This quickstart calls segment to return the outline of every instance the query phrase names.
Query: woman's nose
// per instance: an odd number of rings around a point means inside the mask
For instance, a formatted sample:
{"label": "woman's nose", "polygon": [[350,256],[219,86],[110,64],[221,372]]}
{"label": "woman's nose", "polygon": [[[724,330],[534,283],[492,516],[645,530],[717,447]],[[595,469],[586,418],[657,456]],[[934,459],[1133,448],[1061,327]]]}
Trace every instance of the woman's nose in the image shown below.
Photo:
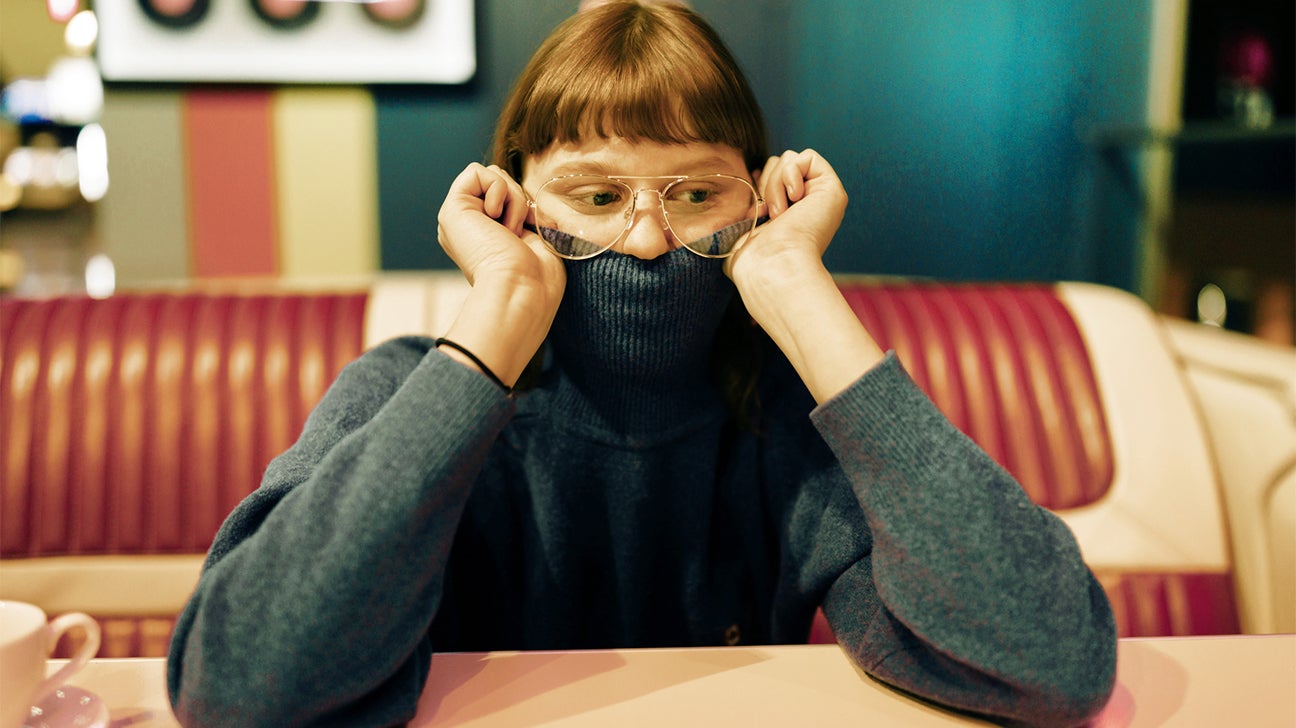
{"label": "woman's nose", "polygon": [[678,246],[666,222],[662,208],[660,194],[651,190],[641,190],[638,195],[630,227],[620,246],[620,252],[645,260],[653,259],[673,249]]}

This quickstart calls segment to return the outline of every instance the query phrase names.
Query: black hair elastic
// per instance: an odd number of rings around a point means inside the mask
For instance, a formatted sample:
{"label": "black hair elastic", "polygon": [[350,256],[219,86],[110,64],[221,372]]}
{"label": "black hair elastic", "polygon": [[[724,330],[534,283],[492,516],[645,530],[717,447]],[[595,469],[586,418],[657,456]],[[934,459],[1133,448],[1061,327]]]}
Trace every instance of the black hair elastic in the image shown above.
{"label": "black hair elastic", "polygon": [[512,396],[512,389],[504,384],[502,380],[474,354],[463,346],[451,340],[444,338],[436,338],[433,343],[438,348],[443,345],[448,346],[460,352],[469,358],[472,362],[478,366],[481,370],[489,379],[503,390],[507,395]]}

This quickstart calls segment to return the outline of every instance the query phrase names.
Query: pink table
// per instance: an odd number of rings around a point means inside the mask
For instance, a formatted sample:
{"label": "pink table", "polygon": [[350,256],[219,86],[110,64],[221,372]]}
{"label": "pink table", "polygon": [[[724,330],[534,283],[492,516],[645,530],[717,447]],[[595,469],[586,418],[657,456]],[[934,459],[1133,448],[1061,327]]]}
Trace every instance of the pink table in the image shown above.
{"label": "pink table", "polygon": [[[921,704],[881,686],[858,671],[835,645],[780,646],[776,647],[448,654],[434,656],[429,683],[412,726],[511,726],[706,725],[886,725],[925,726],[979,725],[983,723]],[[1225,726],[1229,728],[1296,728],[1296,635],[1121,640],[1119,648],[1118,685],[1111,702],[1094,726]],[[106,700],[114,723],[146,728],[178,725],[168,709],[164,683],[165,665],[162,659],[95,660],[72,682]]]}

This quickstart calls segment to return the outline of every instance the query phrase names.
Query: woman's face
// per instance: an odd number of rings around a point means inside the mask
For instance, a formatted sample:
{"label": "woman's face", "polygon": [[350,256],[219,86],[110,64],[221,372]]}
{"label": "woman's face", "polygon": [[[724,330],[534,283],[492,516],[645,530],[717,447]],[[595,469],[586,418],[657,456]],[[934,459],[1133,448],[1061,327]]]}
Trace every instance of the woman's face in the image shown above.
{"label": "woman's face", "polygon": [[[725,145],[701,143],[671,144],[647,141],[633,141],[618,137],[596,138],[565,144],[554,144],[544,151],[526,158],[523,168],[522,186],[533,199],[542,184],[555,177],[579,174],[601,175],[607,177],[668,177],[724,174],[754,181],[739,150]],[[669,180],[635,180],[636,204],[629,230],[612,250],[643,259],[656,258],[688,241],[675,241],[662,216],[661,196],[650,193],[664,187]]]}

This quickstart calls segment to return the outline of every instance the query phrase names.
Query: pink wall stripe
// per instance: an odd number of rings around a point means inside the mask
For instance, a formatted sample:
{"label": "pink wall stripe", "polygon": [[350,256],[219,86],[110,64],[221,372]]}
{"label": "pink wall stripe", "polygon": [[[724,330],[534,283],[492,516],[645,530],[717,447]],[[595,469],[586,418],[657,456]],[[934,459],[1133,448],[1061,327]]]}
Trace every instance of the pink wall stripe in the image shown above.
{"label": "pink wall stripe", "polygon": [[272,89],[213,88],[188,90],[184,104],[184,143],[188,166],[191,239],[191,275],[198,277],[257,276],[276,274],[276,219],[274,189],[274,156],[272,146]]}

